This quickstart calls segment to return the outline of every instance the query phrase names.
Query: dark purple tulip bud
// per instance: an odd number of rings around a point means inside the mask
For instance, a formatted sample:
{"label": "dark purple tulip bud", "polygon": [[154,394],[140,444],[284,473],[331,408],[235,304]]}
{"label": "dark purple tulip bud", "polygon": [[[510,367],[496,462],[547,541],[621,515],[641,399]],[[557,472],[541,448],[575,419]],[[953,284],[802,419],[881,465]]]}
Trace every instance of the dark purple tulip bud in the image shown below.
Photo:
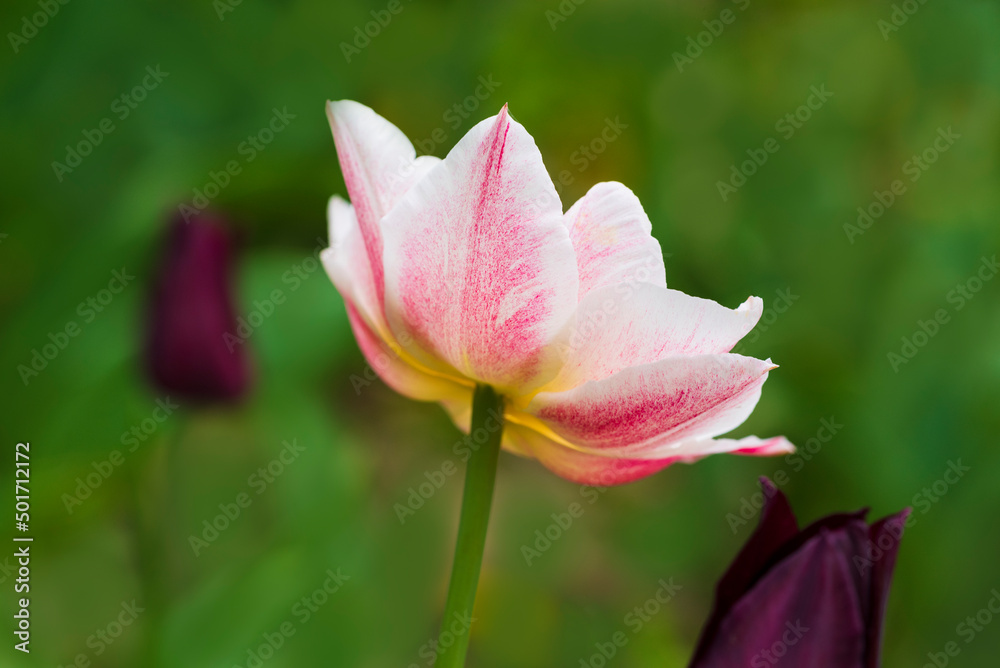
{"label": "dark purple tulip bud", "polygon": [[854,513],[829,515],[800,531],[786,497],[766,478],[760,479],[766,499],[759,526],[717,585],[715,605],[689,668],[771,668],[779,663],[791,668],[877,668],[880,664],[880,647],[883,621],[891,578],[908,509],[869,525],[865,521],[866,509]]}
{"label": "dark purple tulip bud", "polygon": [[188,223],[179,216],[172,221],[162,263],[154,282],[150,315],[147,352],[149,369],[155,383],[166,391],[197,400],[231,400],[240,396],[248,386],[250,374],[246,353],[236,335],[237,323],[231,288],[233,258],[231,237],[226,227],[219,220],[204,216],[191,217]]}

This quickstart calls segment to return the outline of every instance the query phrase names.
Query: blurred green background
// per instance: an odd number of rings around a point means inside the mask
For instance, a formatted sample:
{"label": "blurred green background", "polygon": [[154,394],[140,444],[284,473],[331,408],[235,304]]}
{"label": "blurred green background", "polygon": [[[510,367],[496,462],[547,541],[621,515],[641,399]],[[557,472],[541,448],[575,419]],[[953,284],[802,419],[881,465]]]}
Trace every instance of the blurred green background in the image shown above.
{"label": "blurred green background", "polygon": [[[918,666],[952,639],[961,641],[956,666],[992,666],[1000,649],[1000,620],[965,644],[955,626],[983,607],[1000,581],[996,531],[1000,370],[1000,280],[987,280],[959,310],[957,293],[1000,248],[1000,6],[988,1],[907,3],[867,2],[581,0],[472,3],[404,0],[366,46],[356,33],[391,3],[204,0],[160,4],[70,1],[34,32],[23,23],[42,10],[34,0],[13,0],[0,9],[7,44],[0,69],[3,221],[0,230],[0,379],[3,488],[12,507],[14,443],[32,442],[33,642],[30,657],[3,647],[0,666],[70,666],[81,653],[93,666],[246,667],[266,636],[290,621],[294,630],[263,666],[426,666],[443,603],[462,487],[456,474],[403,524],[393,509],[447,460],[458,434],[440,408],[398,397],[378,381],[357,390],[351,380],[365,372],[338,295],[322,271],[313,271],[294,292],[282,278],[326,239],[326,198],[345,191],[324,113],[325,99],[354,98],[376,109],[415,139],[442,156],[468,128],[509,102],[512,114],[534,135],[553,177],[568,169],[564,208],[599,180],[621,180],[637,192],[664,248],[669,285],[734,307],[752,293],[774,306],[739,351],[777,361],[757,411],[736,434],[785,434],[802,447],[831,419],[842,427],[807,460],[716,457],[604,492],[590,505],[579,488],[529,461],[503,454],[469,664],[485,667],[581,666],[619,629],[630,639],[608,666],[683,666],[710,608],[713,586],[757,521],[731,526],[762,474],[787,473],[785,489],[802,521],[870,504],[876,517],[914,504],[917,522],[905,535],[887,615],[885,665]],[[240,313],[278,287],[289,297],[248,339],[257,379],[248,400],[235,408],[180,407],[133,453],[121,445],[122,434],[151,417],[160,393],[145,381],[140,363],[145,302],[168,216],[239,154],[240,143],[266,126],[276,107],[296,116],[211,202],[240,231]],[[26,386],[17,370],[123,267],[137,278]],[[189,539],[248,487],[248,477],[277,456],[287,439],[306,449],[197,557]],[[529,567],[520,550],[572,502],[584,499],[586,513]],[[108,117],[115,127],[80,165],[59,179],[51,165]],[[725,201],[717,185],[770,138],[780,147]],[[662,577],[682,586],[677,596],[637,631],[625,616],[656,593]],[[125,459],[83,503],[67,510],[65,497],[117,449]],[[907,190],[859,236],[844,229],[898,178]],[[111,104],[143,81],[147,66],[169,73],[123,120]],[[940,308],[950,317],[905,364],[889,361]],[[306,618],[299,600],[323,586],[328,568],[351,578]],[[948,128],[959,137],[924,170],[906,166]],[[133,600],[146,609],[109,644],[101,640]],[[972,469],[939,498],[931,486],[958,460]],[[13,611],[11,562],[0,561],[3,614]],[[585,152],[611,119],[625,125],[614,140]],[[801,111],[815,85],[833,93],[818,109]],[[485,101],[472,100],[482,76],[496,85]]]}

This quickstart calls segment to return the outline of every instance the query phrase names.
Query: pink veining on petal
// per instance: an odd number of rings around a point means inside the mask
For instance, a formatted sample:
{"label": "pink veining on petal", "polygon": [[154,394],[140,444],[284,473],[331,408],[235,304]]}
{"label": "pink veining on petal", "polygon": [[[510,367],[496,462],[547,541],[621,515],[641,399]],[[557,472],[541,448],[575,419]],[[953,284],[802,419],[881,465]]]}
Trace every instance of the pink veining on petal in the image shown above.
{"label": "pink veining on petal", "polygon": [[[771,363],[726,353],[761,317],[761,300],[752,298],[735,310],[666,289],[662,253],[641,204],[629,189],[618,183],[598,183],[565,214],[532,137],[502,108],[497,116],[477,124],[442,161],[428,156],[416,158],[412,145],[399,130],[363,105],[343,100],[327,107],[352,208],[341,201],[331,201],[331,247],[323,255],[324,264],[347,303],[349,321],[364,355],[389,386],[410,397],[441,402],[460,426],[468,426],[471,382],[489,383],[512,399],[525,420],[505,432],[504,447],[536,458],[557,474],[584,484],[616,485],[649,475],[675,462],[689,462],[720,452],[750,455],[773,455],[793,450],[785,439],[714,439],[744,422],[756,404]],[[580,338],[590,316],[603,320]]]}
{"label": "pink veining on petal", "polygon": [[383,221],[386,238],[387,306],[394,313],[389,322],[395,329],[408,331],[424,353],[444,359],[472,379],[506,388],[521,388],[548,367],[547,356],[556,356],[546,345],[573,311],[576,286],[575,257],[561,218],[559,200],[530,136],[508,116],[506,106],[495,119],[477,125],[453,150],[444,161],[409,192]]}
{"label": "pink veining on petal", "polygon": [[562,477],[576,483],[597,486],[612,486],[626,484],[652,475],[677,462],[676,458],[666,458],[657,460],[602,457],[577,452],[570,450],[571,461],[556,465],[549,460],[539,457],[540,461]]}
{"label": "pink veining on petal", "polygon": [[794,447],[784,436],[778,436],[744,447],[730,451],[734,454],[752,455],[761,456],[769,456],[781,454],[787,454],[795,451]]}
{"label": "pink veining on petal", "polygon": [[527,408],[568,441],[593,449],[620,451],[627,447],[638,451],[646,447],[660,447],[672,441],[678,442],[725,433],[744,421],[756,403],[768,370],[774,367],[770,363],[734,355],[672,357],[646,366],[629,368],[602,381],[590,382],[571,391],[539,394]]}
{"label": "pink veining on petal", "polygon": [[619,285],[596,288],[583,297],[568,331],[564,332],[562,346],[566,363],[551,387],[558,389],[571,388],[589,380],[600,380],[626,368],[656,362],[669,356],[726,353],[755,325],[761,314],[761,299],[751,298],[737,309],[728,309],[710,300],[691,297],[681,292],[649,284],[637,284],[621,289]]}
{"label": "pink veining on petal", "polygon": [[651,475],[680,460],[674,456],[657,459],[647,459],[620,457],[607,457],[570,449],[549,439],[530,428],[519,425],[509,425],[504,435],[506,448],[534,457],[559,476],[576,483],[598,486],[610,486],[628,483]]}
{"label": "pink veining on petal", "polygon": [[403,193],[439,160],[430,156],[417,158],[412,144],[400,130],[370,109],[353,101],[328,102],[327,111],[341,168],[350,199],[355,211],[368,262],[371,267],[372,292],[376,295],[380,312],[384,301],[383,238],[379,222]]}
{"label": "pink veining on petal", "polygon": [[[497,118],[494,128],[487,140],[491,145],[483,156],[478,194],[473,209],[473,224],[466,239],[474,257],[487,261],[485,273],[477,261],[466,265],[465,283],[473,288],[463,291],[461,306],[463,330],[475,336],[491,336],[499,345],[501,350],[529,350],[524,370],[528,378],[535,373],[542,342],[535,337],[536,325],[550,314],[549,302],[553,291],[539,292],[511,317],[501,321],[499,312],[502,300],[483,301],[482,296],[491,292],[505,295],[517,290],[520,283],[537,279],[537,267],[528,266],[518,273],[506,270],[517,261],[505,254],[510,250],[495,244],[492,236],[505,226],[507,235],[514,238],[524,237],[531,233],[525,227],[525,221],[509,214],[499,220],[496,213],[504,209],[506,191],[511,185],[504,182],[503,160],[510,128],[508,111],[506,103]],[[470,361],[475,368],[488,368],[497,352],[470,346]]]}
{"label": "pink veining on petal", "polygon": [[627,284],[646,283],[666,287],[664,263],[659,243],[651,234],[651,224],[637,197],[624,185],[614,182],[604,182],[594,186],[565,213],[564,221],[568,228],[576,254],[580,279],[579,298],[583,298],[588,292],[601,287]]}
{"label": "pink veining on petal", "polygon": [[333,116],[331,112],[331,123],[341,168],[350,199],[355,212],[371,269],[373,284],[379,304],[383,301],[384,290],[382,260],[382,241],[378,226],[379,213],[376,209],[378,200],[370,184],[372,176],[364,172],[359,155],[359,150],[353,138],[337,123],[333,122]]}

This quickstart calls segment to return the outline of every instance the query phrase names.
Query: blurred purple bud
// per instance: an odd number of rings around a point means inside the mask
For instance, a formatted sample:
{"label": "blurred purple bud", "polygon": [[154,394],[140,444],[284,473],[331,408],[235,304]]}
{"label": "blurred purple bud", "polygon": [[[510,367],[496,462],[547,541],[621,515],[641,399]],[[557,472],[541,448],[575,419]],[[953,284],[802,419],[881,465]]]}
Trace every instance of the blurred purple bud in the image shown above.
{"label": "blurred purple bud", "polygon": [[248,388],[250,377],[249,366],[243,340],[238,337],[232,290],[233,253],[230,233],[222,221],[200,214],[186,222],[178,215],[171,223],[160,267],[154,280],[149,318],[147,348],[148,367],[154,382],[164,390],[196,400],[227,401],[236,399]]}

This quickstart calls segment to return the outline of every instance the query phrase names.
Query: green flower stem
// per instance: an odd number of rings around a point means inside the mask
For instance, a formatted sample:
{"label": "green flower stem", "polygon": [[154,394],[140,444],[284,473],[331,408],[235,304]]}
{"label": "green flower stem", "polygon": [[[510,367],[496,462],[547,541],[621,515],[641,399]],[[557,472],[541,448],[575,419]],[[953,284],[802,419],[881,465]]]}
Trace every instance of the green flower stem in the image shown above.
{"label": "green flower stem", "polygon": [[[442,651],[436,663],[436,668],[461,668],[464,664],[471,631],[469,627],[474,605],[485,543],[494,487],[503,426],[503,398],[488,385],[478,385],[474,391],[470,446],[473,453],[468,461],[455,555],[442,624],[442,632],[458,626],[454,622],[459,619],[464,632],[456,633],[449,631],[455,638],[455,643]],[[487,436],[485,443],[479,443],[477,435],[485,432]]]}
{"label": "green flower stem", "polygon": [[136,462],[130,467],[129,482],[131,497],[129,505],[131,527],[134,543],[136,566],[141,594],[140,603],[145,608],[143,630],[144,635],[139,663],[146,668],[155,668],[160,665],[160,627],[164,610],[168,605],[167,578],[163,535],[168,524],[165,512],[170,506],[169,497],[169,455],[172,444],[167,437],[149,444],[141,462]]}

